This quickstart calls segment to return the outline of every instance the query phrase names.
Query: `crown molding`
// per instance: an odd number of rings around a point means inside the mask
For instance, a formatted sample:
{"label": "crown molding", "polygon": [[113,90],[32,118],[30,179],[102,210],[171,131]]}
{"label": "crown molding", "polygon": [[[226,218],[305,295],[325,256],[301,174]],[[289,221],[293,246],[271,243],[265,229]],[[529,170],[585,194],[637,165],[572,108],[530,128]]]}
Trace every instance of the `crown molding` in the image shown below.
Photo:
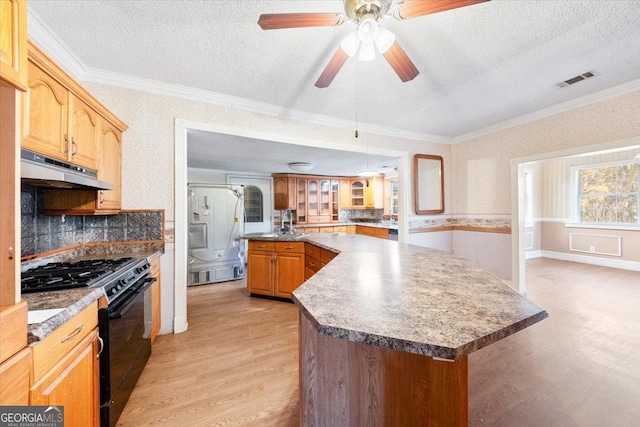
{"label": "crown molding", "polygon": [[[334,117],[281,107],[276,105],[218,93],[210,91],[119,73],[88,67],[71,50],[39,16],[35,11],[28,7],[28,31],[29,37],[76,79],[81,81],[147,92],[155,94],[228,107],[275,117],[325,126],[349,129],[353,129],[355,125],[354,121]],[[366,128],[368,132],[395,137],[434,143],[451,144],[451,137],[417,132],[365,123],[361,123],[361,128]]]}
{"label": "crown molding", "polygon": [[517,117],[483,128],[464,134],[453,137],[451,143],[456,144],[474,138],[490,134],[534,121],[580,108],[640,90],[640,78],[594,93],[560,103],[550,107]]}

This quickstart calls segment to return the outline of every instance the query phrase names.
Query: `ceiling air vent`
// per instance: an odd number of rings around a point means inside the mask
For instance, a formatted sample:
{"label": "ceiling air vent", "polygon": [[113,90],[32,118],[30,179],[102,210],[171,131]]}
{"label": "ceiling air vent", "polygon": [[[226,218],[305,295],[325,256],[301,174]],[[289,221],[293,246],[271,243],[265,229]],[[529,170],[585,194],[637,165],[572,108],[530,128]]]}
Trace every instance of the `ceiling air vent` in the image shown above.
{"label": "ceiling air vent", "polygon": [[564,81],[557,83],[556,86],[563,88],[574,84],[584,80],[595,76],[597,74],[593,71],[589,71],[582,74],[576,76]]}

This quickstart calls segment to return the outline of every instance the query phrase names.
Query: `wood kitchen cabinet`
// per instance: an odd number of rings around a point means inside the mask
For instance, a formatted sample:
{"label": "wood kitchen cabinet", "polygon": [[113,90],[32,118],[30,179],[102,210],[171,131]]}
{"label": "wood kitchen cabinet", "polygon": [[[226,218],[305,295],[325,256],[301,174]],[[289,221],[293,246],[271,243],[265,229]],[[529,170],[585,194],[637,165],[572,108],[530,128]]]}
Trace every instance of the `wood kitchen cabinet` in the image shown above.
{"label": "wood kitchen cabinet", "polygon": [[155,257],[150,262],[151,268],[149,274],[157,280],[152,284],[151,289],[151,342],[153,343],[158,335],[161,327],[161,285],[160,262],[160,257]]}
{"label": "wood kitchen cabinet", "polygon": [[342,187],[340,191],[341,209],[384,209],[384,179],[382,175],[378,177],[368,178],[353,178],[349,180],[341,180]]}
{"label": "wood kitchen cabinet", "polygon": [[33,381],[29,393],[29,405],[65,406],[65,426],[99,426],[99,357],[102,346],[98,335],[97,316],[98,303],[94,302],[41,341],[31,344],[33,358],[32,373]]}
{"label": "wood kitchen cabinet", "polygon": [[25,348],[4,362],[0,363],[0,405],[19,405],[23,406],[29,404],[29,385],[31,369],[31,353],[29,348]]}
{"label": "wood kitchen cabinet", "polygon": [[356,234],[360,234],[372,237],[375,237],[385,239],[389,239],[389,230],[385,228],[372,227],[357,225],[356,228]]}
{"label": "wood kitchen cabinet", "polygon": [[45,155],[92,169],[97,170],[96,148],[99,135],[98,122],[98,113],[85,102],[69,91],[66,87],[36,64],[30,60],[28,64],[29,76],[29,91],[24,103],[23,138],[22,147]]}
{"label": "wood kitchen cabinet", "polygon": [[249,293],[286,298],[290,298],[293,291],[304,282],[305,254],[303,242],[281,242],[259,241],[249,241],[247,280],[247,289]]}
{"label": "wood kitchen cabinet", "polygon": [[23,0],[0,0],[0,79],[13,87],[22,91],[26,91],[28,83],[27,78],[27,2]]}
{"label": "wood kitchen cabinet", "polygon": [[98,179],[113,184],[114,190],[88,190],[48,189],[44,190],[44,206],[46,214],[57,215],[63,214],[68,215],[98,215],[115,214],[121,211],[121,142],[122,134],[118,129],[102,118],[98,118],[99,126],[99,137],[97,141],[98,152],[100,153],[99,160]]}
{"label": "wood kitchen cabinet", "polygon": [[122,134],[128,127],[33,44],[28,43],[28,92],[24,94],[22,112],[22,147],[44,155],[65,161],[97,171],[98,179],[112,184],[115,189],[99,191],[74,189],[54,189],[45,191],[45,213],[73,215],[111,214],[118,213],[121,208],[121,178]]}
{"label": "wood kitchen cabinet", "polygon": [[305,281],[311,277],[322,268],[338,254],[310,243],[305,243]]}
{"label": "wood kitchen cabinet", "polygon": [[296,186],[297,182],[296,178],[290,177],[286,175],[273,175],[274,183],[274,209],[279,210],[283,210],[287,209],[294,210],[296,209]]}

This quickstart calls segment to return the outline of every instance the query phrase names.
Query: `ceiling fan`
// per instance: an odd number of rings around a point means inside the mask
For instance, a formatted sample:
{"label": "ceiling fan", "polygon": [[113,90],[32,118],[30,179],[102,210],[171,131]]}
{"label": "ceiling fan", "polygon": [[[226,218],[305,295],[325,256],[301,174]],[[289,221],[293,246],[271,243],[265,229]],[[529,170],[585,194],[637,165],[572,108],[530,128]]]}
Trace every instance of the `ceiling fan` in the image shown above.
{"label": "ceiling fan", "polygon": [[381,53],[403,82],[413,80],[420,72],[395,39],[394,34],[378,25],[381,19],[392,17],[399,20],[404,20],[484,2],[490,0],[344,0],[344,13],[298,13],[262,14],[257,22],[263,30],[310,27],[338,26],[346,22],[353,22],[358,27],[343,39],[338,49],[314,85],[319,88],[328,87],[348,58],[357,55],[360,61],[374,60],[376,48]]}

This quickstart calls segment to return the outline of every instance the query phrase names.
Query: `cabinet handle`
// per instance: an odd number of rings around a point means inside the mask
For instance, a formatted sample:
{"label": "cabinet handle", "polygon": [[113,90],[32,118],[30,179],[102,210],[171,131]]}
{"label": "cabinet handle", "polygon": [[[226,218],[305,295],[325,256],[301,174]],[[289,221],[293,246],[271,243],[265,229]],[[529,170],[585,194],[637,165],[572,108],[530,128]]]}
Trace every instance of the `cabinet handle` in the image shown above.
{"label": "cabinet handle", "polygon": [[311,262],[310,261],[310,266],[313,267],[317,266],[314,264],[316,263]]}
{"label": "cabinet handle", "polygon": [[96,358],[99,358],[100,356],[103,351],[104,347],[104,342],[102,338],[98,335],[97,337],[99,341],[100,348],[98,354],[97,353]]}
{"label": "cabinet handle", "polygon": [[288,250],[291,249],[293,249],[293,247],[291,246],[285,246],[284,248]]}
{"label": "cabinet handle", "polygon": [[9,247],[8,250],[8,258],[9,260],[13,260],[14,258],[14,249],[13,247]]}
{"label": "cabinet handle", "polygon": [[103,204],[105,199],[104,198],[104,194],[103,190],[99,190],[100,197],[99,202],[100,206],[101,205]]}
{"label": "cabinet handle", "polygon": [[264,244],[260,244],[256,246],[259,248],[265,248],[265,245]]}
{"label": "cabinet handle", "polygon": [[68,136],[66,133],[64,136],[65,148],[65,152],[64,150],[65,157],[69,151],[68,142]]}
{"label": "cabinet handle", "polygon": [[63,343],[67,341],[77,335],[82,331],[83,325],[82,323],[79,327],[70,334],[61,340],[61,343]]}
{"label": "cabinet handle", "polygon": [[77,152],[77,145],[74,140],[74,137],[72,137],[71,140],[72,147],[72,151],[71,156],[73,157]]}

